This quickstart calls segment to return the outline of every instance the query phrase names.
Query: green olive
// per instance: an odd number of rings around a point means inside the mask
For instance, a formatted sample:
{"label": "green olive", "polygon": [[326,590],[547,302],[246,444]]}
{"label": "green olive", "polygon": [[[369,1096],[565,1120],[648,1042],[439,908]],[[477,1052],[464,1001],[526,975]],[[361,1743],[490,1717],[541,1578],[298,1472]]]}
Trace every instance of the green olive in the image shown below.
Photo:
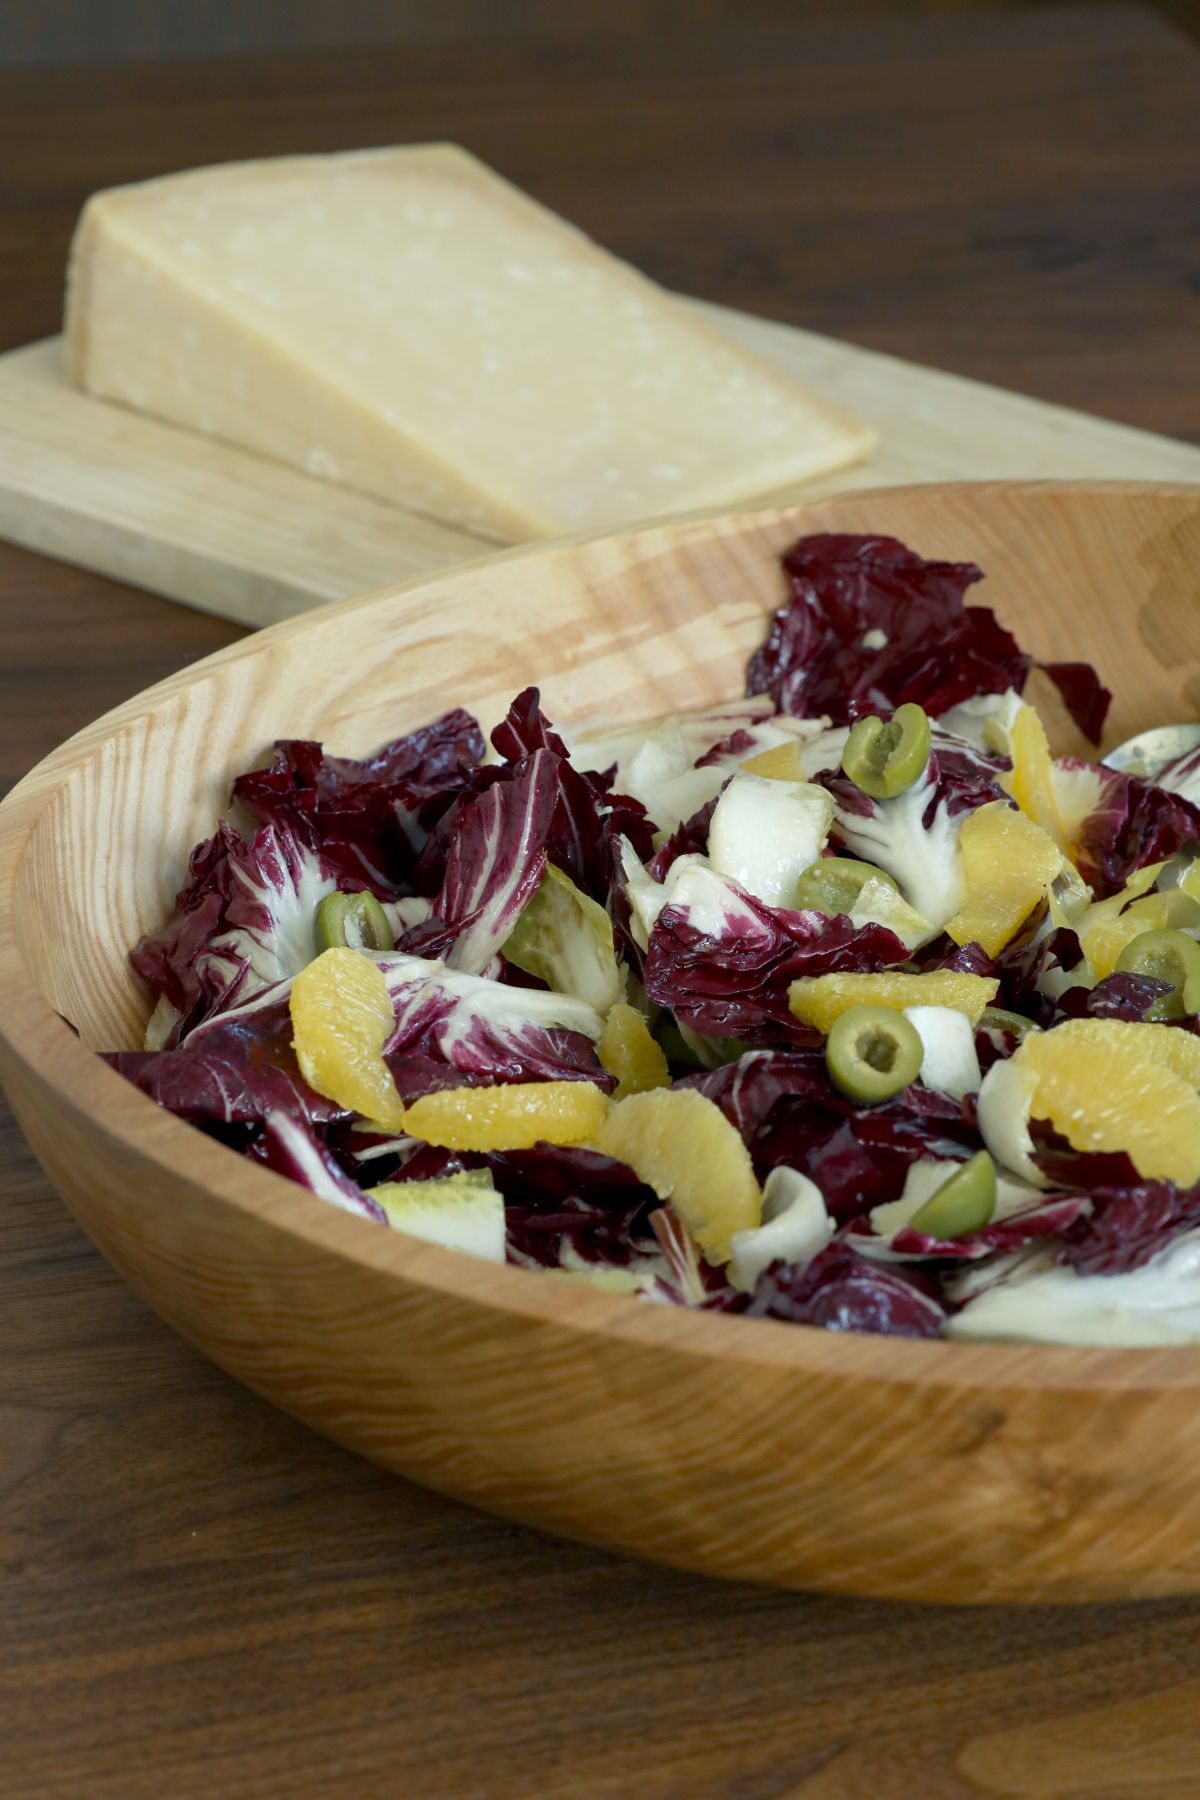
{"label": "green olive", "polygon": [[1023,1015],[1001,1008],[988,1006],[984,1008],[979,1020],[979,1028],[1007,1032],[1021,1040],[1034,1028],[1034,1022]]}
{"label": "green olive", "polygon": [[993,1217],[996,1201],[996,1170],[991,1156],[984,1149],[964,1163],[941,1185],[907,1222],[910,1228],[943,1242],[948,1242],[982,1229]]}
{"label": "green olive", "polygon": [[1150,1020],[1176,1019],[1200,1012],[1200,943],[1180,929],[1160,929],[1142,932],[1125,946],[1117,960],[1116,971],[1151,977],[1170,984],[1171,991],[1156,1000],[1144,1016]]}
{"label": "green olive", "polygon": [[352,893],[336,892],[326,896],[317,907],[314,919],[314,941],[318,953],[331,948],[344,946],[374,950],[390,950],[394,948],[394,938],[382,905],[371,893],[363,891]]}
{"label": "green olive", "polygon": [[931,730],[928,718],[922,707],[913,702],[899,707],[887,723],[875,716],[862,717],[850,730],[842,755],[841,766],[844,773],[864,793],[878,800],[895,797],[910,788],[923,774],[929,759],[931,747]]}
{"label": "green olive", "polygon": [[898,886],[892,877],[876,867],[854,859],[833,856],[820,858],[800,875],[794,907],[798,910],[814,910],[830,916],[849,915],[866,883],[872,879],[880,879],[898,893]]}
{"label": "green olive", "polygon": [[868,1105],[888,1100],[915,1080],[923,1060],[923,1044],[917,1030],[901,1012],[883,1005],[861,1005],[849,1008],[834,1023],[828,1035],[825,1052],[827,1068],[834,1085],[849,1098]]}

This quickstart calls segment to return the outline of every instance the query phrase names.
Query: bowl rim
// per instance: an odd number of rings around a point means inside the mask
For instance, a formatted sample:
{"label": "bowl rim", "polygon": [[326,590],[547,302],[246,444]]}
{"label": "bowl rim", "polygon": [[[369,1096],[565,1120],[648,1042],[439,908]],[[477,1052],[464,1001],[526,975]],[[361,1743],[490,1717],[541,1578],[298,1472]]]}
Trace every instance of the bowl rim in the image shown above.
{"label": "bowl rim", "polygon": [[884,1385],[1054,1394],[1200,1389],[1200,1344],[1147,1347],[1057,1345],[1022,1341],[964,1342],[836,1332],[773,1320],[654,1306],[628,1296],[549,1281],[541,1271],[492,1264],[392,1231],[376,1231],[281,1175],[254,1165],[144,1096],[86,1046],[44,997],[14,935],[13,899],[16,874],[37,821],[62,788],[119,731],[232,663],[270,653],[274,646],[336,616],[370,609],[471,570],[567,552],[602,542],[686,537],[727,526],[767,526],[793,517],[801,527],[808,506],[921,493],[1087,494],[1200,500],[1200,484],[1179,482],[1004,480],[878,487],[779,505],[697,512],[649,521],[620,532],[604,531],[518,546],[314,608],[243,638],[125,700],[71,736],[29,771],[0,803],[0,988],[7,1002],[0,1012],[0,1045],[54,1094],[60,1106],[150,1165],[167,1188],[181,1177],[204,1197],[347,1264],[510,1318],[655,1352],[729,1365],[762,1366],[849,1381],[872,1380]]}

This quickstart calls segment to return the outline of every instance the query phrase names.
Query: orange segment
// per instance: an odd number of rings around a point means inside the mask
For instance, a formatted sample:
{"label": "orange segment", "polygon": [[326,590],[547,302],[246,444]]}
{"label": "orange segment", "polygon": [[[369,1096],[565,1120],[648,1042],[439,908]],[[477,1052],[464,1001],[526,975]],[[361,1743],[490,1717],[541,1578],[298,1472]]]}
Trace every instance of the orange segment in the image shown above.
{"label": "orange segment", "polygon": [[592,1142],[603,1125],[608,1109],[608,1098],[594,1083],[582,1081],[549,1081],[484,1087],[462,1087],[433,1092],[413,1102],[405,1111],[404,1129],[409,1135],[436,1146],[463,1151],[486,1151],[530,1148],[539,1142],[572,1145]]}
{"label": "orange segment", "polygon": [[404,1130],[404,1109],[381,1051],[394,1028],[394,1011],[383,973],[370,956],[349,947],[334,947],[323,952],[294,978],[289,999],[294,1047],[303,1077],[317,1093],[394,1131]]}
{"label": "orange segment", "polygon": [[755,1228],[761,1221],[761,1195],[748,1152],[738,1132],[713,1102],[692,1089],[679,1088],[636,1094],[615,1104],[596,1140],[598,1149],[630,1166],[663,1200],[668,1200],[705,1256],[714,1263],[728,1262],[732,1233]]}
{"label": "orange segment", "polygon": [[804,770],[799,744],[794,740],[780,744],[751,756],[739,765],[740,769],[746,772],[770,779],[805,783],[808,778]]}
{"label": "orange segment", "polygon": [[959,836],[967,894],[961,909],[944,927],[955,943],[978,942],[990,956],[999,953],[1046,896],[1047,889],[1062,867],[1062,853],[1048,831],[1002,800],[981,807],[964,820]]}
{"label": "orange segment", "polygon": [[611,1006],[597,1049],[600,1062],[606,1071],[615,1077],[618,1083],[614,1098],[619,1101],[632,1094],[665,1087],[670,1084],[670,1072],[665,1054],[650,1032],[643,1014],[630,1004],[619,1002]]}
{"label": "orange segment", "polygon": [[919,974],[894,972],[834,974],[800,979],[791,984],[788,1002],[795,1017],[826,1034],[842,1013],[860,1004],[885,1005],[900,1011],[913,1006],[941,1006],[963,1011],[976,1026],[985,1007],[992,1003],[1000,984],[996,979],[943,970]]}
{"label": "orange segment", "polygon": [[1067,829],[1059,804],[1054,782],[1054,766],[1045,729],[1036,708],[1026,703],[1018,711],[1009,734],[1013,771],[1005,784],[1025,817],[1046,830],[1065,854],[1072,854]]}
{"label": "orange segment", "polygon": [[1037,1083],[1031,1102],[1031,1116],[1046,1120],[1079,1151],[1127,1152],[1143,1178],[1171,1180],[1186,1188],[1200,1179],[1200,1038],[1162,1025],[1080,1019],[1028,1036],[1011,1059],[1032,1071]]}

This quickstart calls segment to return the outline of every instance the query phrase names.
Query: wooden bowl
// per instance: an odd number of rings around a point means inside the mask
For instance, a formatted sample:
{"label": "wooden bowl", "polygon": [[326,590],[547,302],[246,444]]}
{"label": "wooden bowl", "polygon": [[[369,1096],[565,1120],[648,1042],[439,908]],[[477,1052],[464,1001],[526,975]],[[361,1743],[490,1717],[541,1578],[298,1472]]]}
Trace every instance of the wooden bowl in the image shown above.
{"label": "wooden bowl", "polygon": [[942,1600],[1056,1600],[1182,1593],[1200,1589],[1200,1349],[1112,1350],[910,1342],[663,1309],[481,1263],[362,1223],[233,1154],[147,1101],[91,1052],[137,1043],[149,1004],[125,963],[128,946],[168,908],[190,848],[219,817],[230,777],[279,736],[312,736],[356,754],[460,701],[491,724],[523,683],[540,682],[551,718],[640,715],[732,696],[783,588],[777,553],[804,530],[892,532],[927,555],[978,559],[989,576],[981,595],[1039,656],[1093,659],[1116,692],[1110,739],[1200,708],[1200,487],[992,484],[888,491],[739,516],[674,522],[600,540],[519,551],[285,623],[207,660],[110,714],[43,762],[0,807],[0,1076],[37,1155],[90,1235],[136,1290],[186,1337],[249,1386],[344,1444],[433,1488],[543,1528],[697,1570],[801,1587]]}

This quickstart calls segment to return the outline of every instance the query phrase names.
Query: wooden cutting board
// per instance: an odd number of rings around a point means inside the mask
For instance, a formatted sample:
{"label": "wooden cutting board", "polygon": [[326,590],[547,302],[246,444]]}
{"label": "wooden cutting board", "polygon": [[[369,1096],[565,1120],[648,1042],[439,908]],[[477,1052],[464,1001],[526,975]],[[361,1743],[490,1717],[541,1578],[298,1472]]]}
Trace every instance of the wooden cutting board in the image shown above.
{"label": "wooden cutting board", "polygon": [[[50,339],[0,356],[0,537],[245,624],[259,627],[326,601],[488,553],[495,545],[280,465],[82,394],[68,386],[61,369],[60,339]],[[699,301],[688,302],[729,335],[869,421],[879,431],[880,445],[868,463],[789,491],[787,497],[813,497],[851,489],[946,479],[1074,477],[1200,481],[1200,448]]]}

